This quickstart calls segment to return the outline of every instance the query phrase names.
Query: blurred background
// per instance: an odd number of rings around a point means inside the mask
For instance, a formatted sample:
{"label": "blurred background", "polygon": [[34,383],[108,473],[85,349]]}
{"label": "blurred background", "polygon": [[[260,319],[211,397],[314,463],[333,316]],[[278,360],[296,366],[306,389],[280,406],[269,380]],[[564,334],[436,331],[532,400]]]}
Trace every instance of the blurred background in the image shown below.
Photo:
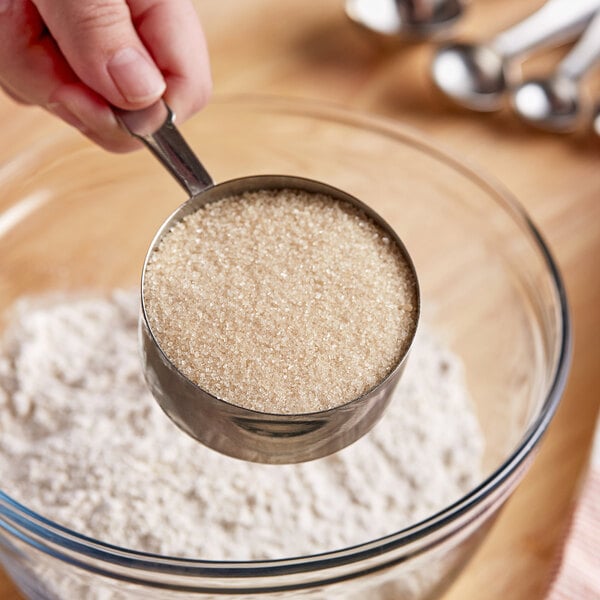
{"label": "blurred background", "polygon": [[[538,130],[518,120],[508,106],[495,113],[476,113],[455,105],[431,84],[430,65],[437,44],[431,41],[407,42],[391,36],[380,36],[360,28],[345,15],[343,0],[266,0],[214,2],[195,0],[208,40],[212,63],[215,94],[244,93],[271,94],[329,102],[397,121],[418,130],[456,156],[488,172],[510,190],[525,207],[547,240],[562,270],[570,300],[575,332],[575,350],[570,380],[561,406],[543,443],[539,457],[496,524],[489,538],[445,598],[451,600],[478,598],[524,600],[542,599],[555,569],[580,478],[586,464],[600,401],[599,341],[600,337],[600,138],[590,130],[563,135]],[[542,6],[540,0],[472,0],[453,32],[458,39],[484,41]],[[5,97],[0,97],[0,162],[64,127],[39,109],[19,107]],[[523,64],[523,77],[546,76],[569,49],[568,45],[531,55]],[[590,96],[600,101],[600,73],[593,74],[583,83]],[[0,597],[10,600],[20,598],[9,580],[0,573]]]}

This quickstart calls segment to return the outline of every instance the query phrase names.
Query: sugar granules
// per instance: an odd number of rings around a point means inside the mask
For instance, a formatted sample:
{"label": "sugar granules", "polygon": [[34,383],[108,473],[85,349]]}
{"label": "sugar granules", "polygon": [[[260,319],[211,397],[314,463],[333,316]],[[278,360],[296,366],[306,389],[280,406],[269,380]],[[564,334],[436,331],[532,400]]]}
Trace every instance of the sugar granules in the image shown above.
{"label": "sugar granules", "polygon": [[283,414],[322,411],[348,402],[373,388],[390,372],[404,354],[415,332],[417,311],[415,281],[410,267],[391,237],[357,208],[324,195],[289,189],[249,192],[208,204],[179,222],[166,234],[150,260],[145,275],[144,298],[149,324],[162,350],[182,373],[212,394],[231,403],[258,411]]}
{"label": "sugar granules", "polygon": [[125,547],[155,553],[211,559],[264,559],[320,552],[368,541],[412,524],[456,500],[481,479],[482,435],[467,391],[460,360],[423,327],[418,334],[405,372],[383,419],[367,436],[335,455],[304,464],[276,466],[247,463],[217,454],[180,432],[162,412],[144,385],[137,348],[138,297],[135,292],[116,292],[108,297],[59,297],[20,301],[4,336],[0,356],[0,474],[3,490],[35,511],[91,537]]}

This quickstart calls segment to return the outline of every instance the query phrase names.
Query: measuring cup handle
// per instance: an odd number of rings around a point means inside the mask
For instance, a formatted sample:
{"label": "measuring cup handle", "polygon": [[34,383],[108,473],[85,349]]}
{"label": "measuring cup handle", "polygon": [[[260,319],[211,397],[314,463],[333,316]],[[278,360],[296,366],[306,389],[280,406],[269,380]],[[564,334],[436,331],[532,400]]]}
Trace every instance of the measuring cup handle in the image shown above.
{"label": "measuring cup handle", "polygon": [[189,194],[193,196],[214,185],[213,180],[174,124],[175,115],[164,101],[161,100],[148,108],[136,111],[117,111],[117,118],[125,129],[144,144]]}

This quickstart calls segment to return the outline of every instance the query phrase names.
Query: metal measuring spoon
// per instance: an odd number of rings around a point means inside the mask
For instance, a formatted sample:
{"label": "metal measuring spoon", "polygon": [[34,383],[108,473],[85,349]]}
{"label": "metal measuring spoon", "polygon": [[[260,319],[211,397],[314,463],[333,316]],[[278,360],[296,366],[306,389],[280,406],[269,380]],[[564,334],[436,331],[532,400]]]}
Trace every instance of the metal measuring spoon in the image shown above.
{"label": "metal measuring spoon", "polygon": [[521,22],[496,36],[489,42],[482,44],[454,43],[443,46],[435,53],[431,68],[433,81],[440,90],[457,103],[471,109],[484,112],[497,110],[502,107],[503,96],[508,87],[517,77],[515,72],[516,60],[534,49],[556,45],[572,40],[582,31],[600,5],[600,0],[549,0],[544,6]]}
{"label": "metal measuring spoon", "polygon": [[591,101],[584,96],[579,84],[585,75],[600,59],[600,12],[594,18],[579,41],[569,53],[559,64],[553,75],[549,78],[531,80],[523,83],[511,92],[511,104],[518,115],[525,121],[543,129],[554,132],[573,132],[591,115]]}
{"label": "metal measuring spoon", "polygon": [[367,29],[380,34],[410,39],[421,38],[439,37],[445,33],[448,33],[465,12],[465,0],[346,0],[345,9],[347,16],[354,22]]}
{"label": "metal measuring spoon", "polygon": [[[391,227],[374,211],[354,197],[336,188],[314,180],[284,175],[262,175],[245,177],[216,184],[175,127],[172,112],[161,102],[146,110],[120,114],[119,118],[126,129],[145,144],[191,197],[162,224],[151,244],[146,257],[142,279],[142,313],[140,321],[140,340],[145,377],[152,393],[168,416],[184,431],[204,444],[227,455],[256,462],[273,463],[293,463],[315,459],[338,451],[367,433],[382,415],[404,368],[408,348],[385,378],[376,386],[361,396],[343,405],[324,411],[302,414],[271,414],[258,412],[237,406],[220,399],[195,384],[182,374],[163,352],[152,332],[144,303],[144,277],[150,257],[165,235],[183,218],[208,203],[249,191],[290,188],[325,195],[358,208],[382,228],[404,257],[414,278],[417,307],[414,315],[419,316],[419,291],[413,264],[405,247]],[[415,337],[416,321],[410,341]]]}
{"label": "metal measuring spoon", "polygon": [[592,128],[595,134],[600,138],[600,104],[598,104],[595,108],[592,121]]}

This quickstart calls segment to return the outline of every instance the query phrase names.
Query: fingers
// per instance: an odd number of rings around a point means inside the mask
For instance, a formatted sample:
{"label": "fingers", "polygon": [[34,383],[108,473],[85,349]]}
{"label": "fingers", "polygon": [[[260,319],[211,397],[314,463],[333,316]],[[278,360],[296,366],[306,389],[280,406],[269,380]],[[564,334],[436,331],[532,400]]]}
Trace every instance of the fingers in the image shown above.
{"label": "fingers", "polygon": [[18,102],[28,104],[38,104],[79,130],[98,144],[111,151],[128,151],[136,148],[140,145],[120,128],[107,102],[95,92],[80,82],[60,52],[54,41],[47,31],[35,6],[27,0],[11,0],[8,10],[0,11],[0,85],[8,95]]}
{"label": "fingers", "polygon": [[189,0],[87,0],[34,0],[62,53],[79,78],[111,104],[125,110],[130,110],[147,107],[164,95],[179,118],[187,118],[206,104],[211,88],[210,69],[205,41],[196,13]]}
{"label": "fingers", "polygon": [[203,32],[194,8],[190,0],[128,0],[134,24],[142,40],[152,55],[155,62],[165,77],[167,84],[165,98],[177,116],[178,121],[184,120],[205,106],[209,98],[212,86],[208,53]]}
{"label": "fingers", "polygon": [[166,90],[166,82],[134,28],[127,3],[122,0],[33,0],[64,56],[80,80],[110,103],[122,109],[131,110],[147,106],[158,100]]}
{"label": "fingers", "polygon": [[52,38],[47,32],[35,7],[29,0],[9,0],[8,4],[0,14],[0,84],[15,96],[29,103],[44,105],[47,101],[49,94],[62,82],[76,82],[77,78],[58,50]]}
{"label": "fingers", "polygon": [[180,120],[184,119],[203,107],[207,101],[211,87],[210,69],[204,36],[190,0],[38,0],[0,0],[0,85],[17,101],[42,105],[107,149],[117,151],[126,151],[140,146],[117,125],[112,107],[128,110],[145,108],[164,96]]}
{"label": "fingers", "polygon": [[62,85],[55,90],[46,106],[49,111],[76,128],[93,141],[107,150],[115,152],[126,152],[139,148],[141,144],[123,130],[117,121],[112,109],[101,96],[81,83]]}

